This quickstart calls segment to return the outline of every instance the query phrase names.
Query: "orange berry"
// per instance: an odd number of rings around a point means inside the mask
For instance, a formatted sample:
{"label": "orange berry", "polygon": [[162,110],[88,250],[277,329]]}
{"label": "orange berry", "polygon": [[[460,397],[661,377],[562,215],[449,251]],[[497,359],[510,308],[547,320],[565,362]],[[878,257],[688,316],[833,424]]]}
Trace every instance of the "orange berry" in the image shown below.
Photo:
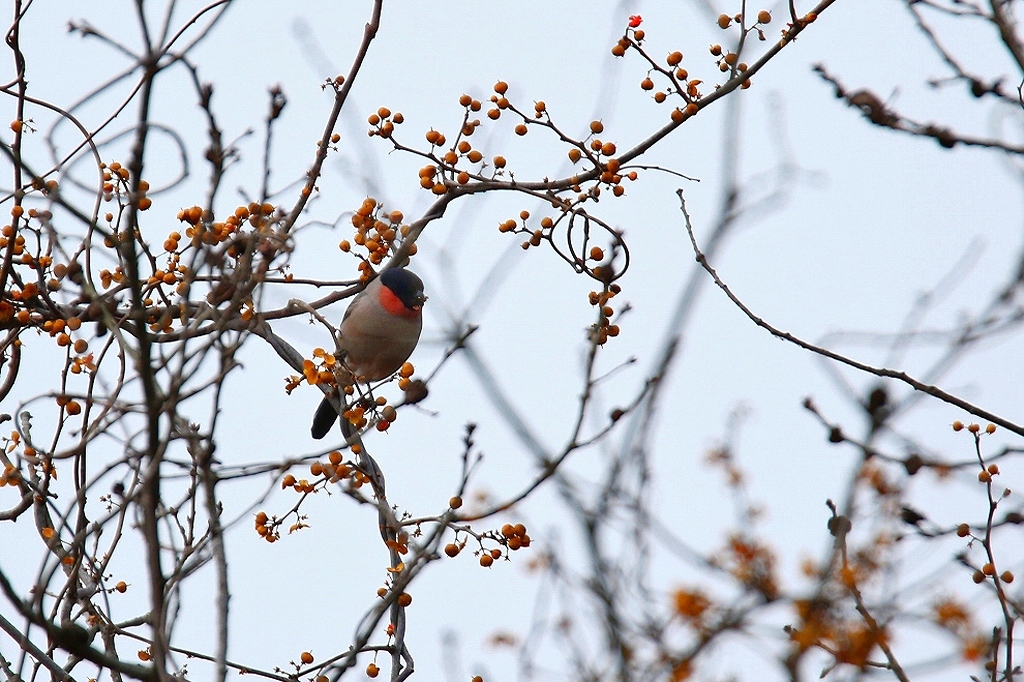
{"label": "orange berry", "polygon": [[525,124],[520,124],[515,127],[514,131],[516,135],[523,136],[527,134],[527,128]]}
{"label": "orange berry", "polygon": [[448,543],[444,549],[445,553],[448,557],[453,558],[458,555],[460,551],[460,547],[456,544],[452,543]]}
{"label": "orange berry", "polygon": [[984,470],[978,473],[978,481],[985,483],[989,483],[991,480],[991,475],[988,471]]}
{"label": "orange berry", "polygon": [[682,61],[683,57],[682,53],[678,51],[674,51],[668,55],[667,60],[668,65],[673,67],[678,65]]}
{"label": "orange berry", "polygon": [[992,423],[988,423],[985,429],[985,432],[990,435],[994,433],[996,430],[996,425]]}
{"label": "orange berry", "polygon": [[957,528],[957,535],[960,537],[965,537],[970,534],[970,526],[965,523],[960,523]]}
{"label": "orange berry", "polygon": [[696,103],[690,102],[692,103],[687,104],[686,108],[684,113],[689,116],[693,116],[698,112],[699,108]]}
{"label": "orange berry", "polygon": [[968,431],[975,434],[979,432],[980,430],[980,425],[976,423],[972,423],[967,427]]}
{"label": "orange berry", "polygon": [[490,554],[484,553],[486,554],[481,555],[479,561],[480,565],[485,568],[490,567],[493,563],[493,559]]}
{"label": "orange berry", "polygon": [[81,410],[81,404],[73,400],[67,403],[66,408],[67,413],[72,416],[80,414]]}
{"label": "orange berry", "polygon": [[497,94],[502,95],[506,94],[508,88],[508,84],[502,81],[498,81],[494,86],[494,90]]}
{"label": "orange berry", "polygon": [[590,129],[592,134],[601,134],[604,129],[603,123],[600,121],[592,121],[590,124]]}
{"label": "orange berry", "polygon": [[501,156],[495,156],[492,161],[494,166],[497,168],[504,168],[506,164],[506,159]]}
{"label": "orange berry", "polygon": [[310,651],[305,651],[300,654],[300,659],[303,663],[307,665],[311,664],[314,660],[313,656]]}
{"label": "orange berry", "polygon": [[954,431],[958,432],[962,430],[964,427],[963,421],[957,420],[952,423],[952,427]]}
{"label": "orange berry", "polygon": [[459,496],[452,496],[449,501],[449,507],[454,510],[459,508],[462,506],[463,502],[462,498]]}
{"label": "orange berry", "polygon": [[380,670],[378,666],[373,663],[367,665],[365,672],[366,672],[367,677],[376,678],[379,674]]}
{"label": "orange berry", "polygon": [[1014,575],[1011,571],[1007,570],[1002,573],[1000,577],[1003,582],[1008,583],[1012,583],[1014,579]]}
{"label": "orange berry", "polygon": [[732,18],[725,14],[721,14],[718,18],[717,22],[720,28],[724,29],[728,28],[732,20]]}
{"label": "orange berry", "polygon": [[407,593],[403,593],[398,596],[397,601],[398,605],[402,607],[408,607],[412,602],[412,596]]}
{"label": "orange berry", "polygon": [[770,23],[772,18],[771,13],[767,10],[762,10],[758,12],[758,22],[762,24],[766,24]]}
{"label": "orange berry", "polygon": [[642,90],[648,91],[653,89],[654,85],[653,81],[649,78],[645,78],[645,79],[641,81],[640,86]]}
{"label": "orange berry", "polygon": [[115,587],[116,591],[120,593],[125,593],[128,587],[128,585],[123,581],[119,581]]}

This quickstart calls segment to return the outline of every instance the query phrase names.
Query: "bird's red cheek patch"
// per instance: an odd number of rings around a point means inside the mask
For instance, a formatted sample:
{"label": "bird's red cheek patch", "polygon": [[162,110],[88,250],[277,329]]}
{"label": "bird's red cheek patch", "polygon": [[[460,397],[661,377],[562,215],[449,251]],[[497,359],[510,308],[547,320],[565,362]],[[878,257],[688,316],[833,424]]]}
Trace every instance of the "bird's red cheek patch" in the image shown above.
{"label": "bird's red cheek patch", "polygon": [[419,306],[412,309],[407,308],[403,302],[386,286],[380,287],[379,301],[382,307],[390,314],[394,316],[407,317],[415,317],[419,312]]}

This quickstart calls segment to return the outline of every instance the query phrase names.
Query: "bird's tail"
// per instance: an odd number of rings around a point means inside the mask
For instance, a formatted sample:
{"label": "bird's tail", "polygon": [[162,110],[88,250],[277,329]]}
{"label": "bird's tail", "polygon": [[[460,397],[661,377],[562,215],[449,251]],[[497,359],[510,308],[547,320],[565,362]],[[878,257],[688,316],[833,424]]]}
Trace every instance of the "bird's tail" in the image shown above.
{"label": "bird's tail", "polygon": [[311,434],[313,438],[319,440],[324,438],[331,429],[339,415],[339,411],[332,399],[325,396],[314,415],[311,427]]}
{"label": "bird's tail", "polygon": [[[325,396],[314,415],[310,431],[313,438],[319,440],[324,438],[331,429],[339,416],[339,412],[344,412],[347,408],[343,398],[336,393],[332,397]],[[347,441],[356,431],[347,419],[342,418],[341,423],[342,434]],[[335,400],[340,401],[335,406]]]}

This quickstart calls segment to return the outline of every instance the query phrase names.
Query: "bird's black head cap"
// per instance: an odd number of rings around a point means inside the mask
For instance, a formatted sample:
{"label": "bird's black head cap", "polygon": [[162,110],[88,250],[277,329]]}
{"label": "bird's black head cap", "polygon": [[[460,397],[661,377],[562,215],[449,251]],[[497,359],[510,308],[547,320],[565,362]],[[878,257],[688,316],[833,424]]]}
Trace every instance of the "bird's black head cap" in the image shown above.
{"label": "bird's black head cap", "polygon": [[394,293],[397,298],[410,310],[422,305],[426,299],[423,282],[416,274],[404,268],[397,268],[393,267],[384,270],[380,275],[381,283]]}

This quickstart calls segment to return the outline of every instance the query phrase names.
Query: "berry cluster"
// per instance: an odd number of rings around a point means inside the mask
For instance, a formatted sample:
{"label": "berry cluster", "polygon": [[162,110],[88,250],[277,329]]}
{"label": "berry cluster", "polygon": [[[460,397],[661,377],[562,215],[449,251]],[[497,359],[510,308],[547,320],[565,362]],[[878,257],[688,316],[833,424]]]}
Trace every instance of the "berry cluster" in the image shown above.
{"label": "berry cluster", "polygon": [[[409,232],[410,226],[403,224],[404,214],[398,210],[388,211],[373,198],[366,198],[353,215],[351,221],[356,230],[351,240],[342,240],[339,244],[339,249],[347,254],[353,251],[353,244],[367,252],[365,256],[360,255],[359,267],[361,280],[365,282],[370,280],[373,275],[372,265],[380,265],[400,244],[400,237],[405,238]],[[414,255],[417,251],[416,244],[410,244],[409,255]]]}

